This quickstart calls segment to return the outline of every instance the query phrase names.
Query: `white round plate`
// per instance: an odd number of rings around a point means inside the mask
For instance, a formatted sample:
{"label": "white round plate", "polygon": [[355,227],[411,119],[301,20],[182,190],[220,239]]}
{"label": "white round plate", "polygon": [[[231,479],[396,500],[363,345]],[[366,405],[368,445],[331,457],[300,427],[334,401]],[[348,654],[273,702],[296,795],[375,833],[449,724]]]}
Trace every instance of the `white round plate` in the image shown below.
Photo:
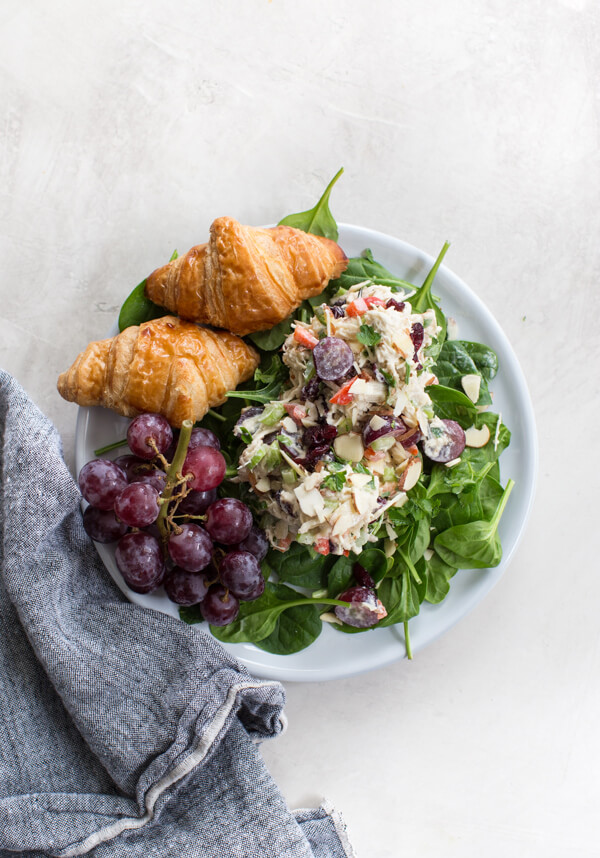
{"label": "white round plate", "polygon": [[[523,533],[533,500],[537,470],[538,454],[534,415],[525,379],[512,348],[497,322],[476,295],[449,269],[442,265],[435,279],[434,290],[446,315],[457,319],[460,338],[485,343],[498,353],[500,369],[491,385],[494,395],[494,410],[501,413],[503,421],[512,432],[511,444],[500,458],[503,485],[510,476],[516,481],[501,521],[499,530],[503,548],[503,561],[494,569],[461,571],[452,579],[450,593],[440,605],[423,604],[419,615],[409,622],[413,654],[417,653],[448,630],[485,597],[505,571]],[[320,636],[308,649],[289,656],[273,655],[250,644],[223,645],[256,676],[287,681],[318,681],[338,679],[385,666],[406,656],[402,626],[375,630],[356,635],[341,634],[326,624]],[[374,258],[398,276],[419,285],[434,261],[431,257],[401,240],[357,226],[339,225],[339,242],[349,257],[358,255],[366,248],[371,248]],[[78,470],[94,456],[94,450],[124,437],[128,420],[102,408],[80,408],[76,430],[76,465]],[[178,617],[178,607],[167,598],[162,589],[152,594],[140,595],[129,590],[116,567],[113,546],[96,544],[99,554],[116,583],[130,600],[141,605]],[[115,456],[125,451],[117,449]]]}

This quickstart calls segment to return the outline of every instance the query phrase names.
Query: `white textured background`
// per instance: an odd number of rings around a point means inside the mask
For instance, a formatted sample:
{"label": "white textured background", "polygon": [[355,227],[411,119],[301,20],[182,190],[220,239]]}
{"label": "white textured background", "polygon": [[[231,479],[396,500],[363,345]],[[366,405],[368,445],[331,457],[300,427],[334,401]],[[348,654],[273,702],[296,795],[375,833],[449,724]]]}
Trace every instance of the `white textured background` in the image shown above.
{"label": "white textured background", "polygon": [[523,365],[536,407],[541,453],[539,492],[529,530],[504,580],[471,616],[414,660],[358,678],[325,684],[288,686],[289,732],[263,749],[268,764],[292,807],[314,803],[324,794],[344,813],[359,858],[597,858],[600,852],[598,760],[600,751],[600,606],[598,470],[600,261],[599,160],[600,7],[589,0],[434,0],[422,4],[400,0],[195,0],[98,0],[1,0],[0,16],[0,365],[14,373],[63,434],[67,460],[72,463],[75,410],[55,392],[55,379],[89,340],[103,338],[130,288],[172,253],[204,240],[212,218],[225,213],[256,225],[311,206],[340,164],[346,169],[331,201],[336,218],[397,235],[435,255],[446,237],[453,242],[446,263],[479,293],[507,332]]}

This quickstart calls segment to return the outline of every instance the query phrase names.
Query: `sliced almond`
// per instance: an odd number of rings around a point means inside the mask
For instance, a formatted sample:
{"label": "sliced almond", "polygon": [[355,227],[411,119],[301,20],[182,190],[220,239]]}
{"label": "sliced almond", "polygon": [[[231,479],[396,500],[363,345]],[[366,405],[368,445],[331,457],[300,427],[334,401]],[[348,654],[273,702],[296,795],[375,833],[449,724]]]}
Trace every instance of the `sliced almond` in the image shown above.
{"label": "sliced almond", "polygon": [[268,492],[271,487],[270,480],[266,477],[262,477],[257,481],[255,485],[255,489],[260,492]]}
{"label": "sliced almond", "polygon": [[469,428],[465,431],[465,439],[467,447],[478,448],[485,446],[488,442],[490,438],[490,431],[487,425],[484,425],[479,429],[473,426]]}
{"label": "sliced almond", "polygon": [[418,457],[414,457],[409,463],[408,467],[404,471],[399,478],[399,487],[402,491],[407,492],[416,485],[420,477],[422,470],[422,460]]}
{"label": "sliced almond", "polygon": [[473,403],[477,402],[479,398],[481,381],[481,376],[477,374],[466,374],[461,379],[461,384],[465,393]]}
{"label": "sliced almond", "polygon": [[362,437],[356,433],[347,433],[349,434],[340,435],[335,438],[334,445],[334,449],[337,456],[345,461],[360,462],[364,455],[364,447]]}
{"label": "sliced almond", "polygon": [[320,619],[324,622],[332,624],[342,624],[342,621],[332,612],[326,612],[320,615]]}
{"label": "sliced almond", "polygon": [[448,316],[447,321],[447,333],[446,338],[449,340],[454,340],[458,339],[459,332],[458,328],[458,324],[454,318]]}

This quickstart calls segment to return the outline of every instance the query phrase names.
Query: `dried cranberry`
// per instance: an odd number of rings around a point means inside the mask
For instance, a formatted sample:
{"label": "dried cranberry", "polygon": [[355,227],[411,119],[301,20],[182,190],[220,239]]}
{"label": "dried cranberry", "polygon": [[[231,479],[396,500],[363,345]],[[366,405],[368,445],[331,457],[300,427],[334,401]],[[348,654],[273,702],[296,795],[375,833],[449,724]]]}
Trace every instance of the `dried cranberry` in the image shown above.
{"label": "dried cranberry", "polygon": [[385,304],[386,309],[391,308],[399,312],[403,312],[405,307],[405,303],[401,301],[400,302],[394,299],[390,298]]}
{"label": "dried cranberry", "polygon": [[329,446],[337,436],[337,427],[326,423],[320,425],[309,427],[304,430],[302,441],[305,446],[309,448],[316,446],[320,446],[325,444]]}
{"label": "dried cranberry", "polygon": [[416,360],[417,353],[423,343],[424,337],[424,329],[422,324],[418,322],[414,322],[412,326],[410,336],[414,346],[415,352],[415,358]]}
{"label": "dried cranberry", "polygon": [[318,398],[320,391],[320,379],[315,376],[307,382],[303,387],[300,394],[300,400],[305,401],[307,400],[313,402]]}
{"label": "dried cranberry", "polygon": [[294,516],[294,511],[292,506],[286,501],[281,499],[281,490],[276,491],[274,496],[276,501],[282,510],[290,516]]}
{"label": "dried cranberry", "polygon": [[323,444],[311,448],[302,462],[305,467],[309,470],[313,469],[315,464],[329,453],[331,448],[329,444]]}

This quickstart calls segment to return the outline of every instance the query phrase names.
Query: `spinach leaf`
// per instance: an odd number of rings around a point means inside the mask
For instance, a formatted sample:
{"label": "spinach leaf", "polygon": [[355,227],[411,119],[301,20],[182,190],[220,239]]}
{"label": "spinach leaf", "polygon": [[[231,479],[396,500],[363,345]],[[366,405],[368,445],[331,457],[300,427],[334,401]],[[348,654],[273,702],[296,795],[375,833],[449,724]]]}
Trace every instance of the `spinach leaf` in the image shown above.
{"label": "spinach leaf", "polygon": [[365,249],[360,257],[353,257],[349,259],[347,267],[337,280],[331,281],[327,291],[332,295],[339,291],[346,291],[353,286],[369,280],[376,284],[388,286],[393,292],[404,291],[414,291],[414,285],[394,275],[374,259],[370,249]]}
{"label": "spinach leaf", "polygon": [[[137,285],[123,303],[119,314],[118,323],[120,333],[128,327],[138,325],[144,322],[167,315],[169,311],[148,299],[145,294],[146,278],[141,283]],[[178,258],[178,254],[176,250],[172,254],[170,261]]]}
{"label": "spinach leaf", "polygon": [[135,326],[147,321],[167,315],[169,311],[159,306],[148,299],[145,294],[146,278],[134,288],[123,304],[119,313],[118,324],[120,332],[131,326]]}
{"label": "spinach leaf", "polygon": [[450,579],[455,575],[458,570],[444,562],[435,552],[430,559],[425,563],[422,573],[426,586],[424,600],[434,604],[440,603],[445,598],[449,591],[450,587]]}
{"label": "spinach leaf", "polygon": [[329,209],[329,198],[333,187],[343,172],[342,167],[329,183],[320,199],[313,208],[303,212],[286,216],[278,224],[296,228],[312,234],[321,236],[338,241],[338,231],[337,224]]}
{"label": "spinach leaf", "polygon": [[330,597],[335,598],[355,583],[353,572],[353,567],[356,560],[351,557],[340,556],[336,560],[328,573],[327,582],[327,589]]}
{"label": "spinach leaf", "polygon": [[388,559],[383,551],[377,548],[366,548],[358,555],[354,557],[355,562],[359,563],[370,575],[376,583],[380,582],[387,574],[389,563]]}
{"label": "spinach leaf", "polygon": [[[326,586],[327,572],[332,563],[331,558],[319,554],[308,546],[293,542],[287,551],[281,552],[271,548],[262,564],[267,563],[270,570],[276,573],[280,582],[284,582],[295,586],[313,589],[319,589]],[[263,573],[267,577],[267,570],[263,568]]]}
{"label": "spinach leaf", "polygon": [[[306,606],[315,607],[315,600],[302,597],[294,591],[295,598],[279,598],[276,594],[277,585],[267,582],[264,593],[257,599],[249,602],[241,602],[238,618],[229,625],[220,627],[210,625],[210,630],[215,637],[222,642],[234,643],[262,641],[273,632],[281,613],[295,607]],[[321,599],[320,604],[339,604],[338,600],[328,599]]]}
{"label": "spinach leaf", "polygon": [[486,568],[498,565],[502,557],[502,548],[497,531],[500,520],[510,494],[514,485],[514,480],[509,480],[494,514],[490,521],[480,520],[451,527],[436,536],[434,543],[434,548],[444,562],[457,568]]}
{"label": "spinach leaf", "polygon": [[280,322],[272,328],[267,330],[255,332],[249,335],[250,340],[263,351],[273,351],[280,348],[291,331],[292,327],[293,315]]}
{"label": "spinach leaf", "polygon": [[498,372],[498,357],[494,350],[488,346],[480,343],[460,340],[461,341],[448,341],[451,342],[458,342],[471,359],[476,366],[481,375],[488,381],[492,380]]}
{"label": "spinach leaf", "polygon": [[[377,592],[388,613],[386,617],[379,621],[378,627],[385,627],[399,623],[405,623],[420,612],[420,605],[424,598],[426,589],[426,585],[420,575],[418,583],[408,569],[398,576],[385,578],[381,583]],[[421,560],[418,566],[423,565]]]}
{"label": "spinach leaf", "polygon": [[265,357],[255,372],[253,381],[256,383],[265,382],[263,387],[251,389],[248,385],[244,385],[237,389],[227,393],[227,398],[237,398],[262,403],[266,403],[277,399],[289,374],[287,369],[281,360],[278,354],[272,354]]}
{"label": "spinach leaf", "polygon": [[[299,651],[307,647],[317,639],[322,630],[322,622],[320,618],[323,608],[317,604],[293,607],[279,614],[273,630],[269,635],[256,643],[257,647],[268,652],[281,655],[288,655]],[[298,595],[295,591],[283,585],[273,585],[273,591],[276,597],[283,600],[295,600]]]}
{"label": "spinach leaf", "polygon": [[436,358],[446,337],[447,328],[447,324],[445,316],[431,292],[432,284],[446,253],[450,246],[448,242],[445,242],[437,258],[425,279],[423,284],[410,299],[413,312],[423,313],[428,309],[434,309],[437,323],[441,329],[437,339],[429,348],[429,354]]}
{"label": "spinach leaf", "polygon": [[472,401],[462,392],[453,388],[448,387],[441,385],[433,384],[428,386],[427,391],[434,405],[434,410],[437,416],[443,419],[452,419],[459,423],[463,428],[467,428],[473,425],[478,415],[477,409]]}
{"label": "spinach leaf", "polygon": [[489,405],[492,401],[485,378],[480,371],[478,366],[460,341],[444,341],[436,362],[434,370],[440,385],[462,391],[462,377],[470,374],[481,376],[480,389],[477,405]]}
{"label": "spinach leaf", "polygon": [[191,606],[181,606],[179,609],[179,615],[180,619],[190,625],[200,623],[204,621],[202,614],[201,614],[199,605],[193,605]]}

